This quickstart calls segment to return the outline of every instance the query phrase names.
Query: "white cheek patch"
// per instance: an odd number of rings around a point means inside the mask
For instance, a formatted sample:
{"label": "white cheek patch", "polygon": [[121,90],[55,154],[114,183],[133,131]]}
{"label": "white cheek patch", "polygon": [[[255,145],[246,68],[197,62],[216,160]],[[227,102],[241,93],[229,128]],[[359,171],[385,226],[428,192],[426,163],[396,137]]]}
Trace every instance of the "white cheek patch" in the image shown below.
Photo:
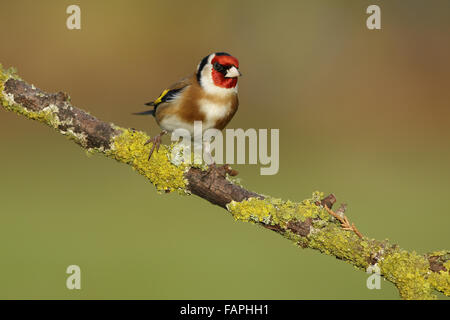
{"label": "white cheek patch", "polygon": [[232,93],[237,93],[238,89],[238,88],[237,84],[235,87],[231,88],[223,88],[218,86],[214,84],[212,77],[212,66],[211,61],[215,55],[211,55],[208,59],[208,63],[203,67],[201,74],[201,83],[200,83],[202,87],[207,93],[217,95],[224,96],[228,95]]}

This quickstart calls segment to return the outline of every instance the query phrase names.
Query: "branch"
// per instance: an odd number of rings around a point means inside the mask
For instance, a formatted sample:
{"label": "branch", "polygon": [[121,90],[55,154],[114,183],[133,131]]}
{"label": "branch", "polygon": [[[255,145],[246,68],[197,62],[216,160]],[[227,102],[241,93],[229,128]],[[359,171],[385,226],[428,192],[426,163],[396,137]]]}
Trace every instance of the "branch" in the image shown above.
{"label": "branch", "polygon": [[330,209],[336,201],[334,194],[324,198],[322,193],[314,192],[312,198],[298,202],[286,201],[268,196],[263,196],[248,190],[237,184],[227,173],[228,169],[210,170],[201,166],[188,166],[171,157],[174,145],[162,146],[158,153],[154,153],[151,160],[146,160],[151,145],[143,145],[149,138],[145,133],[131,129],[122,128],[110,123],[103,122],[84,111],[73,106],[68,95],[64,93],[49,94],[38,89],[22,80],[11,70],[5,71],[0,67],[0,102],[3,108],[48,125],[75,142],[89,152],[98,153],[129,165],[155,185],[159,192],[177,192],[181,194],[194,194],[214,204],[226,209],[237,220],[251,222],[273,231],[292,241],[302,248],[311,248],[345,261],[364,271],[370,266],[378,266],[381,274],[398,288],[401,297],[405,299],[429,299],[436,298],[432,291],[437,290],[450,297],[450,251],[440,251],[422,255],[404,250],[393,244],[364,237],[348,219],[344,214],[346,206],[342,206],[335,212]]}

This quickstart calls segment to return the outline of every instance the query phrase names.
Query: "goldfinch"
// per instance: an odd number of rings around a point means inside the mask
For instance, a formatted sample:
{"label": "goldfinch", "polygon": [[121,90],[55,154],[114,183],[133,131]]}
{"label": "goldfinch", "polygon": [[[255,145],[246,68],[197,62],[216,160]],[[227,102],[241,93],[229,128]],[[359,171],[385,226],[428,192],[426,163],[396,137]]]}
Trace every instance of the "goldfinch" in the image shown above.
{"label": "goldfinch", "polygon": [[164,90],[156,100],[145,104],[153,107],[153,109],[135,114],[140,115],[153,115],[162,130],[160,134],[150,139],[146,143],[153,143],[148,159],[150,159],[154,150],[158,151],[162,136],[179,128],[187,129],[193,137],[194,121],[202,121],[202,130],[213,128],[222,130],[230,121],[238,109],[238,77],[241,76],[238,59],[225,52],[217,52],[204,57],[198,65],[195,73],[191,76],[183,79]]}

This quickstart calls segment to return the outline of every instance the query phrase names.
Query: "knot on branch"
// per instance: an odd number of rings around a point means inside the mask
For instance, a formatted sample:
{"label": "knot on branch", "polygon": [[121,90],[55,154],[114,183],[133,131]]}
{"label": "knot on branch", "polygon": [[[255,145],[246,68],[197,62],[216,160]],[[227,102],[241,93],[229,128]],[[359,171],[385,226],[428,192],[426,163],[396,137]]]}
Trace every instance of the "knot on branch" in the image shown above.
{"label": "knot on branch", "polygon": [[442,271],[447,272],[448,270],[445,265],[446,264],[450,264],[450,252],[442,251],[444,252],[438,252],[432,253],[428,255],[428,259],[430,266],[430,270],[434,272],[438,272]]}
{"label": "knot on branch", "polygon": [[239,202],[251,198],[256,198],[263,199],[264,197],[258,194],[243,188],[235,184],[228,180],[226,175],[227,169],[225,168],[217,170],[203,170],[199,168],[191,167],[185,176],[188,181],[188,189],[193,193],[207,200],[212,203],[220,206],[226,209],[226,205],[233,201]]}
{"label": "knot on branch", "polygon": [[300,221],[295,221],[293,220],[288,222],[287,227],[290,230],[296,234],[297,234],[304,237],[308,236],[310,232],[312,224],[312,218],[307,218],[304,222]]}

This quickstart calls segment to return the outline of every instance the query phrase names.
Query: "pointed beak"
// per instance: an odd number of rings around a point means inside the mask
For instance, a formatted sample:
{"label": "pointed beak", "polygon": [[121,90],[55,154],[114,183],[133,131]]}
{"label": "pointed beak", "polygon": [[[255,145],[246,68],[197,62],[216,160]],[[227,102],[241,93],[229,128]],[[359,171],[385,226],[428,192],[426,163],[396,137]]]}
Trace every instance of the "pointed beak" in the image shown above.
{"label": "pointed beak", "polygon": [[225,73],[225,78],[233,78],[237,77],[242,76],[241,72],[235,67],[234,66],[228,69],[226,75]]}

